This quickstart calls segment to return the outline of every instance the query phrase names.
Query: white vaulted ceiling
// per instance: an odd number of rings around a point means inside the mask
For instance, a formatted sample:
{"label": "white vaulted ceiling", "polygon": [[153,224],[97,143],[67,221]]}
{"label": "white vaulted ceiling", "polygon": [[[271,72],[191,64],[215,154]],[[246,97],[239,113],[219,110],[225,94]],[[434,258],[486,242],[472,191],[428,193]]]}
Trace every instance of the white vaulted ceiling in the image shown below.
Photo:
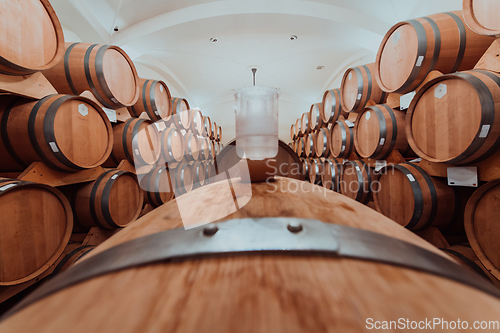
{"label": "white vaulted ceiling", "polygon": [[[257,84],[280,89],[280,138],[289,143],[290,125],[314,103],[320,102],[325,90],[339,87],[342,74],[349,67],[373,62],[380,43],[387,30],[399,21],[445,11],[461,10],[462,0],[230,0],[221,1],[201,0],[50,0],[64,28],[66,41],[114,44],[123,48],[132,58],[141,77],[164,80],[171,90],[173,96],[185,97],[192,107],[198,107],[223,127],[223,141],[227,142],[234,137],[234,91],[252,83],[251,67],[258,67]],[[290,35],[298,35],[298,40],[290,41]],[[212,37],[218,38],[217,44],[209,42]],[[120,27],[118,33],[113,30],[114,26]],[[325,66],[318,71],[317,66]]]}

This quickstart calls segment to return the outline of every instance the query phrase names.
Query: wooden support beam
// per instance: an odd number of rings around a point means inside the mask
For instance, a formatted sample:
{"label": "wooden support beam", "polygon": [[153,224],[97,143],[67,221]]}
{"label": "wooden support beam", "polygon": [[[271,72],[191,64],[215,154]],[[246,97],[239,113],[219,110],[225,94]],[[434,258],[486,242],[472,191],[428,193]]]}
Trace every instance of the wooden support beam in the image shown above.
{"label": "wooden support beam", "polygon": [[32,99],[41,99],[46,96],[58,93],[41,72],[26,76],[15,76],[0,74],[0,92],[8,93]]}

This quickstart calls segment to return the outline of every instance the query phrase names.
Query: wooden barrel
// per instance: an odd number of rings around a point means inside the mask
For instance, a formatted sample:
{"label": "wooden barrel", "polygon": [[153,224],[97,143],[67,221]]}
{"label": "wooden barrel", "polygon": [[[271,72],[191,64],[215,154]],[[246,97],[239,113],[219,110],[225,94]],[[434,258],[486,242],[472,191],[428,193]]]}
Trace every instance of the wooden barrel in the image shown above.
{"label": "wooden barrel", "polygon": [[477,33],[484,35],[496,36],[500,35],[500,23],[498,19],[498,14],[500,11],[500,3],[495,0],[463,0],[463,13],[464,19],[467,24],[467,26]]}
{"label": "wooden barrel", "polygon": [[162,161],[168,163],[176,163],[181,162],[184,158],[185,151],[184,144],[184,139],[181,133],[174,127],[170,127],[161,132],[161,151]]}
{"label": "wooden barrel", "polygon": [[192,125],[191,123],[192,119],[190,114],[190,110],[189,109],[184,111],[174,113],[169,119],[169,123],[174,125],[175,127],[181,131],[189,131]]}
{"label": "wooden barrel", "polygon": [[0,233],[2,241],[0,241],[0,286],[10,286],[20,284],[35,278],[47,270],[58,258],[62,253],[70,238],[73,226],[73,215],[68,201],[64,195],[55,188],[45,185],[12,179],[0,178],[0,210],[2,214],[0,226]]}
{"label": "wooden barrel", "polygon": [[305,156],[308,157],[313,158],[317,157],[316,154],[315,143],[316,139],[316,135],[313,131],[313,133],[309,133],[306,137],[305,144]]}
{"label": "wooden barrel", "polygon": [[110,169],[102,174],[93,182],[82,185],[72,193],[70,199],[75,217],[75,229],[80,230],[88,230],[92,227],[97,227],[111,230],[121,228],[136,220],[141,211],[143,203],[143,194],[137,180],[136,175],[130,172],[122,171],[114,169]]}
{"label": "wooden barrel", "polygon": [[199,157],[200,160],[204,161],[209,159],[210,157],[210,149],[209,151],[210,144],[209,140],[205,137],[198,137]]}
{"label": "wooden barrel", "polygon": [[182,113],[185,111],[189,111],[190,109],[190,107],[188,102],[186,99],[178,97],[173,97],[172,100],[172,114]]}
{"label": "wooden barrel", "polygon": [[195,189],[201,187],[205,185],[205,181],[207,174],[206,166],[204,162],[200,161],[196,161],[192,163],[193,179],[193,188]]}
{"label": "wooden barrel", "polygon": [[321,113],[323,109],[322,103],[316,103],[312,105],[311,106],[309,113],[309,129],[311,132],[320,129],[323,124],[322,118],[321,117]]}
{"label": "wooden barrel", "polygon": [[67,270],[73,266],[76,262],[87,254],[96,247],[92,245],[84,245],[77,243],[69,243],[56,263],[56,266],[50,276],[52,277]]}
{"label": "wooden barrel", "polygon": [[141,187],[145,192],[145,200],[152,206],[156,208],[166,203],[174,198],[174,191],[171,184],[171,180],[169,170],[164,166],[157,166],[148,173],[142,177],[140,181]]}
{"label": "wooden barrel", "polygon": [[323,187],[336,192],[340,192],[340,185],[341,177],[343,169],[343,161],[338,159],[333,158],[329,158],[324,160],[323,164],[322,183]]}
{"label": "wooden barrel", "polygon": [[[301,161],[297,155],[287,144],[280,140],[278,142],[278,153],[275,157],[265,162],[266,166],[271,165],[269,169],[264,170],[265,176],[276,176],[293,178],[298,179],[302,179],[303,175],[302,172]],[[241,159],[236,152],[236,140],[233,140],[226,145],[226,147],[222,150],[217,158],[217,170],[219,174],[221,174],[231,170],[229,174],[233,177],[240,175],[231,169],[239,163]]]}
{"label": "wooden barrel", "polygon": [[301,116],[301,125],[300,127],[301,135],[304,136],[310,132],[309,124],[310,120],[308,111]]}
{"label": "wooden barrel", "polygon": [[216,154],[216,150],[214,141],[210,140],[208,143],[209,155],[210,155],[209,159],[213,160],[215,159],[217,155]]}
{"label": "wooden barrel", "polygon": [[424,159],[434,162],[444,162],[452,164],[468,164],[477,162],[496,152],[500,146],[500,74],[487,71],[477,70],[452,74],[436,78],[424,86],[414,98],[407,113],[406,124],[406,131],[410,145],[414,152]]}
{"label": "wooden barrel", "polygon": [[387,92],[394,92],[403,94],[415,90],[432,70],[437,70],[445,74],[472,69],[486,51],[493,41],[493,37],[477,35],[463,21],[461,10],[452,12],[441,13],[422,18],[401,22],[393,26],[385,36],[377,54],[375,77],[381,89]]}
{"label": "wooden barrel", "polygon": [[322,103],[323,109],[321,115],[322,119],[324,123],[334,123],[338,120],[341,115],[347,118],[348,114],[342,110],[342,106],[341,97],[341,93],[340,89],[331,89],[333,90],[328,90],[324,93]]}
{"label": "wooden barrel", "polygon": [[200,149],[198,145],[198,137],[191,131],[189,131],[185,134],[184,139],[184,158],[188,161],[194,161],[199,159],[200,155]]}
{"label": "wooden barrel", "polygon": [[218,125],[217,124],[214,120],[212,123],[212,129],[211,138],[214,142],[216,140],[217,134]]}
{"label": "wooden barrel", "polygon": [[32,0],[28,1],[8,1],[4,3],[0,12],[0,21],[4,22],[0,36],[0,45],[2,45],[0,52],[0,73],[8,75],[27,75],[53,67],[62,59],[64,52],[64,39],[62,27],[54,10],[48,0]]}
{"label": "wooden barrel", "polygon": [[302,135],[301,130],[301,119],[297,119],[295,125],[295,137],[298,138]]}
{"label": "wooden barrel", "polygon": [[392,109],[386,104],[367,107],[358,117],[354,129],[354,142],[357,153],[360,157],[381,160],[386,159],[393,150],[398,150],[404,155],[408,154],[409,146],[405,131],[405,119],[406,113],[398,110]]}
{"label": "wooden barrel", "polygon": [[500,280],[500,257],[498,247],[498,237],[500,234],[500,230],[498,222],[498,214],[500,211],[500,205],[498,201],[500,190],[500,180],[494,180],[480,187],[472,196],[469,200],[466,206],[464,218],[465,230],[471,246],[480,261],[486,268],[496,279]]}
{"label": "wooden barrel", "polygon": [[315,141],[316,139],[315,144],[316,156],[321,157],[326,157],[330,155],[331,137],[330,131],[326,128],[321,128],[316,134]]}
{"label": "wooden barrel", "polygon": [[296,152],[299,157],[306,157],[305,154],[306,141],[306,137],[300,137],[297,142],[297,150]]}
{"label": "wooden barrel", "polygon": [[291,125],[290,136],[291,140],[293,141],[296,139],[295,130],[296,132],[295,128],[295,124],[293,124]]}
{"label": "wooden barrel", "polygon": [[103,163],[111,154],[113,136],[111,124],[102,109],[94,102],[84,97],[64,95],[50,95],[38,101],[14,98],[5,95],[0,97],[0,154],[1,158],[0,171],[22,171],[32,163],[38,161],[44,162],[48,167],[61,171],[78,171],[97,167]]}
{"label": "wooden barrel", "polygon": [[113,150],[109,159],[104,165],[108,167],[115,167],[119,164],[121,160],[127,160],[133,165],[138,166],[151,165],[157,162],[161,154],[160,139],[159,134],[157,129],[150,120],[135,118],[131,118],[124,123],[119,123],[113,127],[114,137]]}
{"label": "wooden barrel", "polygon": [[144,111],[151,121],[158,121],[164,119],[172,115],[172,98],[167,85],[163,81],[143,79],[141,77],[138,81],[139,91],[139,98],[135,104],[128,108],[129,111],[133,117],[140,117]]}
{"label": "wooden barrel", "polygon": [[223,127],[219,126],[218,131],[218,142],[222,142],[222,128]]}
{"label": "wooden barrel", "polygon": [[113,109],[132,106],[137,102],[139,95],[139,80],[135,66],[127,54],[119,46],[79,43],[66,43],[66,48],[64,59],[55,66],[42,72],[59,93],[78,95],[89,90],[104,107]]}
{"label": "wooden barrel", "polygon": [[488,271],[482,264],[468,243],[464,243],[460,244],[456,244],[447,248],[441,248],[441,250],[458,262],[464,267],[493,282],[496,282],[498,285],[498,282]]}
{"label": "wooden barrel", "polygon": [[175,192],[176,196],[182,195],[188,193],[192,191],[194,187],[194,174],[193,165],[190,163],[181,163],[175,168],[170,171],[173,179],[175,179]]}
{"label": "wooden barrel", "polygon": [[407,163],[398,165],[386,167],[380,171],[380,175],[378,178],[378,184],[374,188],[374,200],[376,208],[379,212],[400,224],[406,228],[412,230],[420,230],[435,227],[442,229],[446,228],[458,218],[459,206],[457,202],[459,199],[458,194],[441,179],[429,176],[426,172],[415,164]]}
{"label": "wooden barrel", "polygon": [[376,69],[375,63],[364,65],[348,69],[344,74],[340,90],[342,102],[341,103],[343,112],[360,112],[364,110],[368,102],[372,101],[376,104],[382,104],[386,102],[387,95],[379,86],[374,77]]}
{"label": "wooden barrel", "polygon": [[372,196],[372,190],[373,172],[367,164],[361,160],[356,160],[354,161],[349,161],[344,164],[343,172],[342,172],[340,188],[342,194],[352,199],[365,204],[371,200]]}
{"label": "wooden barrel", "polygon": [[202,135],[206,137],[210,138],[212,131],[212,125],[210,117],[206,116],[204,116],[203,119],[204,131]]}
{"label": "wooden barrel", "polygon": [[354,139],[354,129],[355,124],[351,122],[344,119],[341,119],[336,121],[332,128],[331,133],[331,155],[336,158],[348,159],[355,150]]}
{"label": "wooden barrel", "polygon": [[[275,183],[251,183],[252,196],[244,206],[235,210],[236,194],[232,195],[233,200],[225,200],[227,182],[218,182],[191,193],[182,199],[210,207],[210,215],[203,209],[193,211],[193,220],[208,221],[222,211],[230,214],[225,220],[254,218],[251,225],[258,231],[263,230],[251,250],[235,255],[229,250],[228,255],[180,256],[174,260],[161,260],[126,267],[113,273],[85,279],[36,302],[0,322],[0,332],[105,332],[183,331],[200,332],[214,326],[218,332],[251,331],[276,332],[363,331],[373,323],[368,320],[378,314],[383,321],[403,316],[417,320],[437,318],[448,323],[459,320],[471,323],[477,320],[496,320],[500,315],[500,301],[494,296],[464,283],[453,281],[451,275],[443,276],[404,260],[413,257],[434,266],[443,266],[463,272],[440,250],[372,210],[336,193],[315,191],[315,186],[292,179],[280,178]],[[178,242],[182,248],[197,253],[194,247],[203,249],[207,240],[216,248],[234,248],[230,241],[220,240],[229,231],[238,244],[245,244],[251,237],[230,224],[220,222],[189,231],[185,230],[176,200],[157,209],[112,237],[81,259],[75,266],[85,271],[96,264],[104,251],[114,249],[109,254],[113,261],[117,245],[126,252],[134,244],[149,247],[151,253],[157,254],[153,244],[135,239],[147,236],[155,237],[160,245],[162,236],[153,234],[180,227],[179,233],[165,234],[167,241]],[[349,238],[341,232],[334,233],[343,250],[331,255],[320,251],[260,251],[270,236],[270,243],[287,246],[297,238],[316,249],[331,244],[330,228],[349,231]],[[319,230],[306,222],[278,219],[291,217],[318,220]],[[361,258],[344,256],[352,248],[366,248]],[[102,298],[91,307],[82,300],[103,294],[116,296]],[[381,261],[383,254],[390,258],[402,257],[404,266]],[[232,183],[236,193],[249,184]],[[304,209],[304,202],[314,203],[314,209]],[[359,242],[360,235],[366,235],[371,242]],[[237,226],[246,226],[251,222],[239,220]],[[334,311],[345,308],[347,303],[350,311]],[[113,309],[113,321],[107,309]],[[185,233],[193,238],[184,240]],[[259,306],[248,306],[258,301]],[[414,250],[408,256],[406,249]],[[89,316],[93,320],[81,321]]]}
{"label": "wooden barrel", "polygon": [[213,161],[207,161],[204,163],[206,170],[205,185],[207,185],[214,180],[214,178],[216,175],[216,169]]}
{"label": "wooden barrel", "polygon": [[190,130],[198,136],[199,135],[203,135],[204,126],[203,121],[203,116],[201,111],[197,109],[193,109],[190,111],[191,125]]}
{"label": "wooden barrel", "polygon": [[322,185],[322,178],[324,173],[323,162],[319,159],[312,159],[310,163],[309,174],[309,179],[310,183],[318,185]]}

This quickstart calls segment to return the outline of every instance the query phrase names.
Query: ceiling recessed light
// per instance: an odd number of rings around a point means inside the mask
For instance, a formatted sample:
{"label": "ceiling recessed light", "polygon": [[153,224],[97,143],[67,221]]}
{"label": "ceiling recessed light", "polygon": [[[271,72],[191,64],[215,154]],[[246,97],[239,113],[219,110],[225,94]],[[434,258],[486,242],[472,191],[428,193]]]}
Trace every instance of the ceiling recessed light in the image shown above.
{"label": "ceiling recessed light", "polygon": [[294,41],[298,39],[299,38],[295,35],[292,35],[288,38],[292,41]]}
{"label": "ceiling recessed light", "polygon": [[218,39],[213,37],[209,39],[211,40],[210,41],[213,43],[219,42],[218,41]]}
{"label": "ceiling recessed light", "polygon": [[320,70],[324,68],[326,66],[319,66],[318,65],[317,70]]}

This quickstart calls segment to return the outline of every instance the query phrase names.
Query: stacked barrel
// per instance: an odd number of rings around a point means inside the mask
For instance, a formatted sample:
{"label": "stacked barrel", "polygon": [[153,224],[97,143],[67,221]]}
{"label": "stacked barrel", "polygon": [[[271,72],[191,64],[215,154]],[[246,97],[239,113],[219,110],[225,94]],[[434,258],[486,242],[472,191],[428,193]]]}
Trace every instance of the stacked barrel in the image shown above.
{"label": "stacked barrel", "polygon": [[[500,231],[496,226],[500,207],[497,198],[500,187],[500,179],[482,186],[473,196],[470,188],[449,186],[446,178],[440,177],[427,167],[431,162],[446,166],[474,166],[492,156],[498,156],[500,147],[500,63],[497,52],[488,50],[500,32],[498,2],[465,0],[463,11],[448,12],[398,23],[390,29],[383,40],[374,63],[348,69],[344,74],[340,88],[326,91],[322,103],[316,104],[293,125],[291,131],[292,147],[303,160],[309,181],[341,193],[353,199],[369,205],[411,231],[439,230],[444,235],[448,246],[468,240],[473,251],[460,251],[465,259],[476,263],[495,284],[500,277],[500,259],[497,241]],[[400,96],[406,99],[414,97],[409,107],[399,103]]]}

